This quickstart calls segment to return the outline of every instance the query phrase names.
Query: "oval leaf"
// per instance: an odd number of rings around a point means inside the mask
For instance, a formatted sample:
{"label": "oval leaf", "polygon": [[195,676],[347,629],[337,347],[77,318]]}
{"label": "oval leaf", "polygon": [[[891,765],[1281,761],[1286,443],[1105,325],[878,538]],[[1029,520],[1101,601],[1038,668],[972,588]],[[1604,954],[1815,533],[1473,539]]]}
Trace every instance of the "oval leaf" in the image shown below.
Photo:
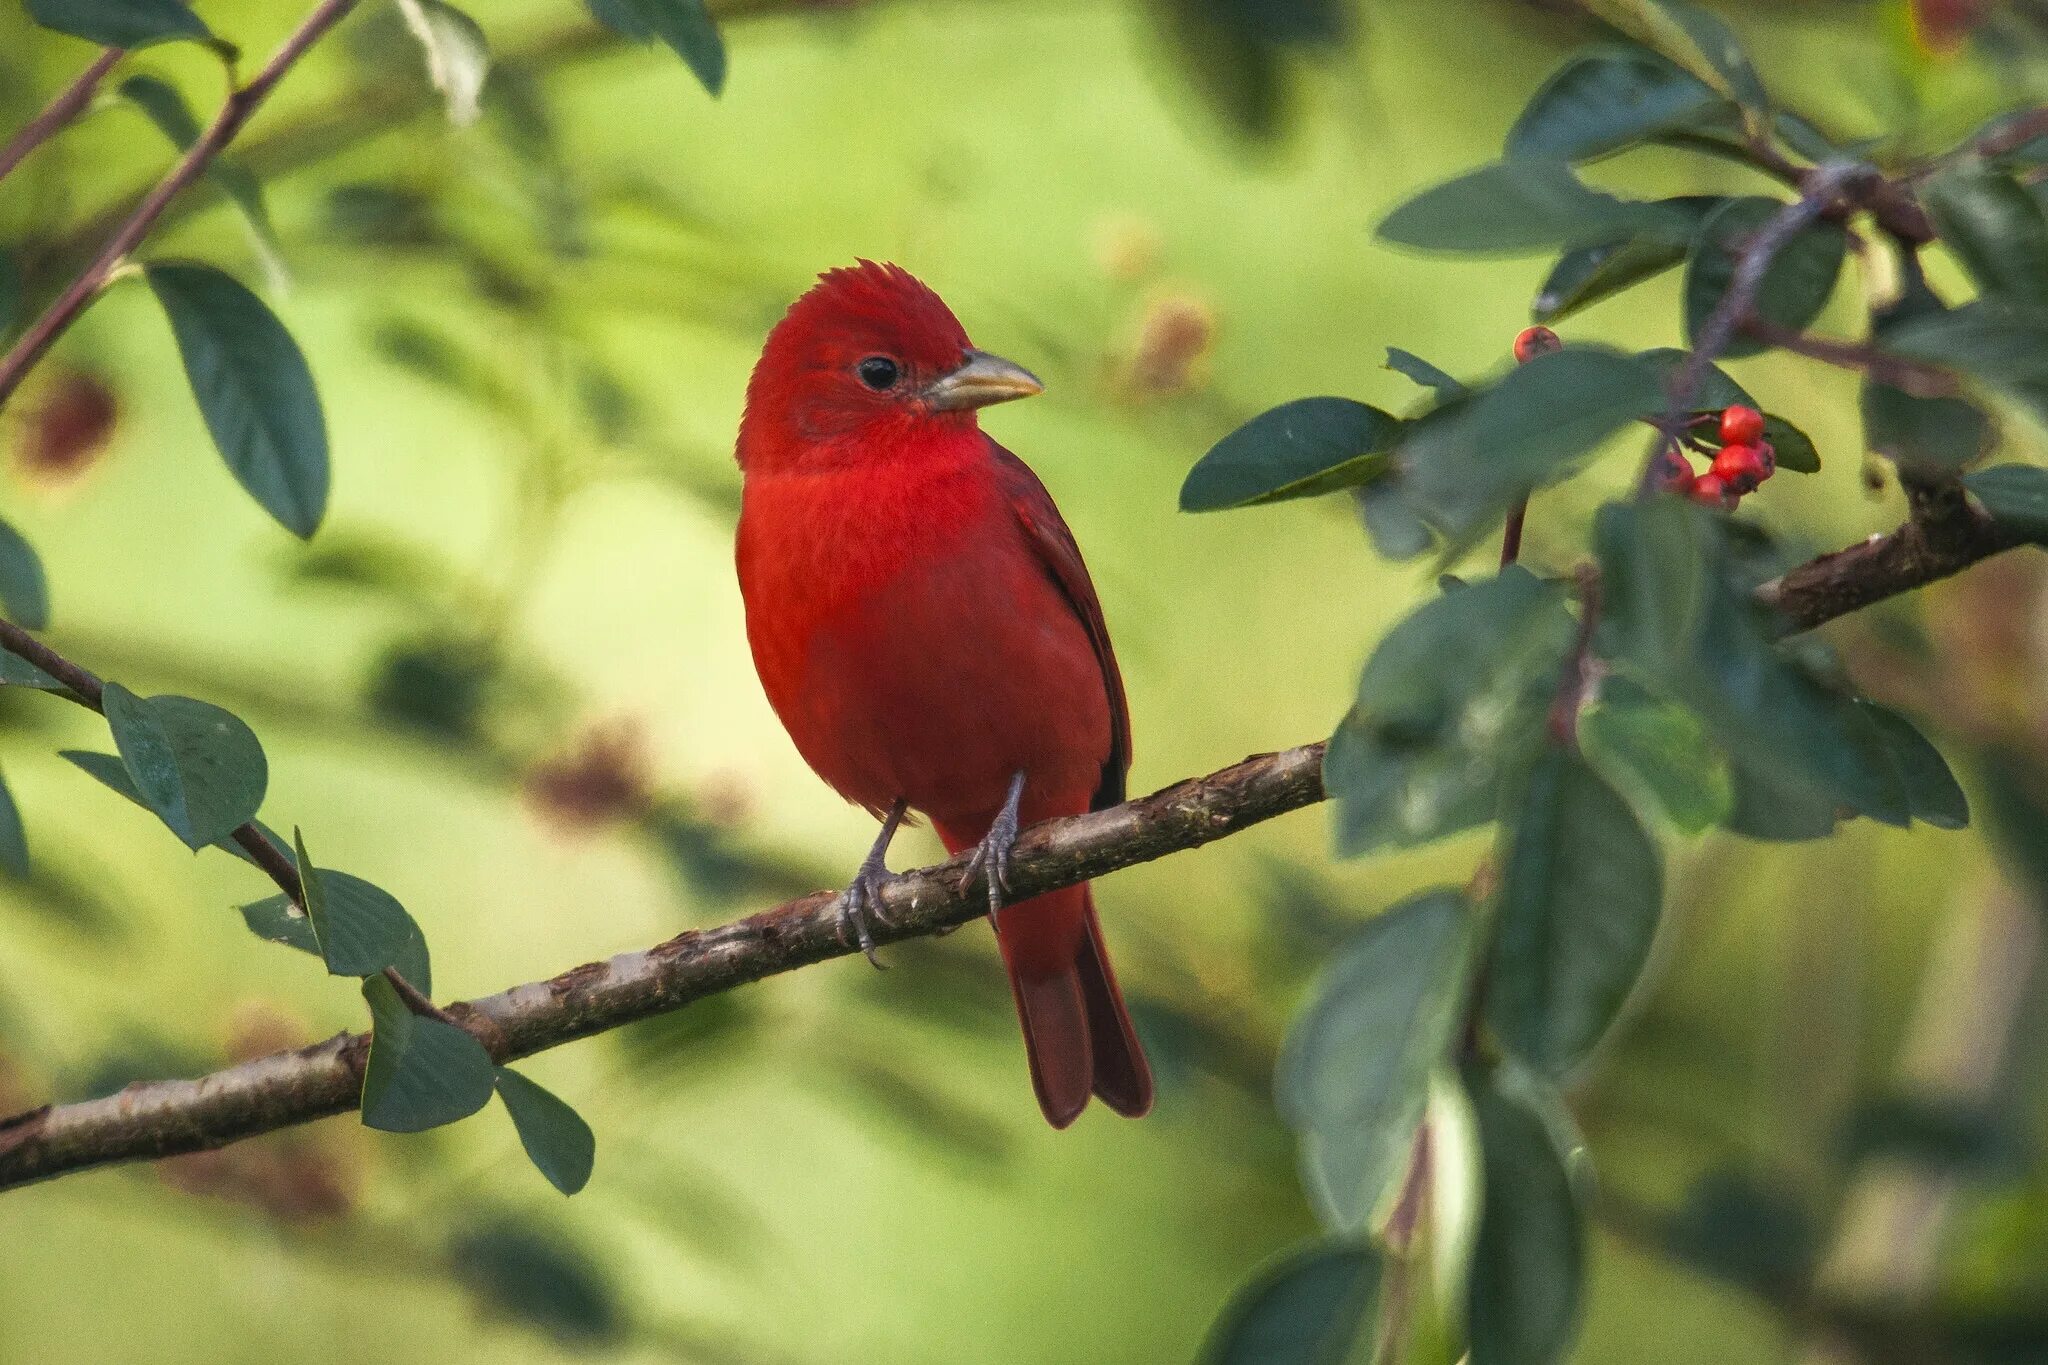
{"label": "oval leaf", "polygon": [[1393,211],[1379,226],[1378,235],[1389,242],[1431,250],[1468,253],[1512,253],[1588,244],[1628,237],[1687,233],[1689,226],[1684,215],[1657,204],[1623,200],[1586,188],[1563,161],[1519,160],[1493,164],[1422,192]]}
{"label": "oval leaf", "polygon": [[2032,195],[2009,175],[1983,166],[1965,166],[1949,171],[1928,183],[1922,198],[1944,241],[1955,253],[1984,293],[2035,306],[2048,306],[2048,220]]}
{"label": "oval leaf", "polygon": [[1381,1271],[1378,1255],[1369,1247],[1330,1242],[1291,1255],[1265,1271],[1237,1293],[1212,1330],[1199,1358],[1203,1365],[1327,1365],[1348,1359],[1361,1334],[1371,1326]]}
{"label": "oval leaf", "polygon": [[259,298],[225,273],[199,265],[150,265],[145,273],[171,324],[192,389],[216,445],[238,481],[282,525],[303,538],[315,532],[325,513],[329,487],[329,456],[324,416],[309,367],[290,333]]}
{"label": "oval leaf", "polygon": [[19,810],[4,779],[0,777],[0,869],[17,879],[29,878],[31,869],[24,829]]}
{"label": "oval leaf", "polygon": [[595,1141],[593,1132],[575,1109],[544,1088],[506,1067],[495,1069],[497,1092],[513,1121],[523,1147],[533,1164],[564,1195],[575,1195],[587,1184],[594,1165]]}
{"label": "oval leaf", "polygon": [[1629,795],[1639,809],[1654,812],[1684,834],[1698,834],[1726,819],[1733,806],[1733,779],[1727,762],[1711,744],[1701,720],[1685,708],[1661,701],[1625,678],[1613,677],[1604,682],[1599,701],[1579,718],[1578,737],[1588,760],[1613,786]]}
{"label": "oval leaf", "polygon": [[211,40],[211,30],[180,0],[26,0],[29,14],[42,26],[105,46],[134,49],[176,39]]}
{"label": "oval leaf", "polygon": [[1505,151],[1510,158],[1534,157],[1578,161],[1621,150],[1725,108],[1723,101],[1705,84],[1655,54],[1639,49],[1592,51],[1570,59],[1533,97],[1508,135]]}
{"label": "oval leaf", "polygon": [[1405,1170],[1428,1093],[1430,1071],[1444,1063],[1461,1017],[1471,945],[1471,913],[1462,895],[1442,889],[1421,894],[1374,917],[1330,963],[1314,995],[1291,1027],[1276,1070],[1276,1097],[1281,1116],[1302,1136],[1306,1182],[1327,1225],[1343,1233],[1362,1229]]}
{"label": "oval leaf", "polygon": [[1484,1168],[1482,1209],[1469,1280],[1466,1317],[1471,1365],[1554,1365],[1565,1357],[1577,1332],[1584,1276],[1585,1232],[1565,1158],[1550,1125],[1524,1094],[1510,1093],[1492,1076],[1470,1083]]}
{"label": "oval leaf", "polygon": [[48,625],[49,613],[46,579],[40,560],[32,546],[6,521],[0,519],[0,604],[15,623],[31,630],[42,630]]}
{"label": "oval leaf", "polygon": [[362,1122],[369,1127],[390,1132],[417,1132],[459,1120],[483,1108],[495,1090],[495,1069],[485,1048],[468,1032],[440,1020],[412,1015],[389,982],[379,975],[365,979],[362,990],[372,1014],[374,1030],[361,1093]]}
{"label": "oval leaf", "polygon": [[423,936],[415,921],[396,898],[368,881],[343,872],[322,868],[308,875],[313,864],[304,856],[302,839],[295,833],[305,913],[301,914],[283,893],[242,908],[243,917],[258,936],[310,950],[321,957],[331,975],[367,976],[393,966],[422,993],[431,993],[431,976]]}
{"label": "oval leaf", "polygon": [[221,841],[257,814],[267,785],[267,761],[257,737],[238,716],[205,702],[178,696],[139,697],[117,683],[106,684],[102,705],[121,759],[137,794],[193,850]]}
{"label": "oval leaf", "polygon": [[620,5],[631,9],[645,30],[658,38],[683,60],[709,93],[715,96],[721,93],[727,71],[727,59],[722,37],[703,0],[619,0]]}
{"label": "oval leaf", "polygon": [[1964,485],[1996,521],[2036,544],[2048,544],[2048,471],[2039,467],[2016,464],[2000,464],[1965,475]]}
{"label": "oval leaf", "polygon": [[[1847,251],[1847,234],[1839,224],[1818,221],[1801,231],[1774,256],[1756,296],[1755,311],[1762,319],[1789,330],[1803,330],[1820,312],[1832,294]],[[1786,206],[1777,201],[1758,197],[1730,199],[1707,219],[1692,247],[1688,262],[1684,296],[1685,334],[1692,341],[1729,289],[1739,256],[1756,233]],[[1757,354],[1768,348],[1767,344],[1738,330],[1722,351],[1731,358]]]}
{"label": "oval leaf", "polygon": [[1487,1019],[1507,1049],[1548,1077],[1562,1077],[1578,1065],[1609,1030],[1645,965],[1662,909],[1662,870],[1658,851],[1624,800],[1571,748],[1553,743],[1538,758],[1512,811],[1499,895],[1499,918],[1486,999]]}
{"label": "oval leaf", "polygon": [[1217,443],[1191,470],[1181,489],[1180,506],[1184,511],[1204,511],[1246,506],[1323,493],[1370,482],[1386,465],[1386,454],[1402,423],[1377,408],[1345,398],[1320,397],[1296,400],[1259,415]]}

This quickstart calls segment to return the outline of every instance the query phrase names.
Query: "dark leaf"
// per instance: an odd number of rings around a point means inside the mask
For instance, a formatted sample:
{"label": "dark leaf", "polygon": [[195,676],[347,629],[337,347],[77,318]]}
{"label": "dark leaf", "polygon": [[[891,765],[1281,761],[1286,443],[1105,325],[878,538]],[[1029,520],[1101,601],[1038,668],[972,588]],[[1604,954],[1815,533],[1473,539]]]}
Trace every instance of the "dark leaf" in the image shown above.
{"label": "dark leaf", "polygon": [[1370,1247],[1332,1241],[1287,1256],[1239,1290],[1212,1329],[1198,1357],[1202,1365],[1342,1365],[1372,1325],[1381,1272],[1380,1258]]}
{"label": "dark leaf", "polygon": [[1499,1073],[1469,1079],[1483,1162],[1483,1198],[1468,1287],[1466,1317],[1471,1365],[1553,1365],[1565,1357],[1578,1330],[1585,1264],[1585,1229],[1567,1165],[1567,1155],[1532,1097],[1504,1086]]}
{"label": "dark leaf", "polygon": [[470,15],[443,0],[399,0],[399,8],[407,25],[423,49],[430,80],[444,98],[450,122],[461,128],[475,124],[480,112],[479,104],[490,67],[489,45],[483,30]]}
{"label": "dark leaf", "polygon": [[1777,469],[1805,473],[1818,472],[1821,467],[1819,453],[1812,439],[1802,430],[1787,420],[1774,414],[1766,414],[1764,439],[1774,448]]}
{"label": "dark leaf", "polygon": [[309,918],[286,897],[282,894],[240,907],[240,912],[251,932],[262,939],[298,949],[317,958],[321,956],[320,947]]}
{"label": "dark leaf", "polygon": [[32,546],[6,520],[0,520],[0,605],[15,623],[30,630],[42,630],[50,623],[46,580],[40,560]]}
{"label": "dark leaf", "polygon": [[16,879],[27,879],[31,874],[31,867],[22,819],[14,798],[4,779],[0,777],[0,869]]}
{"label": "dark leaf", "polygon": [[417,1132],[456,1121],[485,1106],[494,1091],[495,1069],[483,1046],[466,1031],[433,1018],[412,1015],[389,982],[379,975],[363,981],[363,992],[372,1012],[374,1031],[361,1096],[362,1121],[367,1127],[394,1132]]}
{"label": "dark leaf", "polygon": [[1435,543],[1435,536],[1409,500],[1399,476],[1390,472],[1380,478],[1351,490],[1359,515],[1376,550],[1384,557],[1394,560],[1410,559],[1427,552]]}
{"label": "dark leaf", "polygon": [[1645,238],[1621,240],[1567,250],[1553,266],[1532,303],[1531,318],[1538,323],[1553,323],[1683,262],[1689,250],[1687,243]]}
{"label": "dark leaf", "polygon": [[259,741],[246,724],[226,710],[198,700],[175,696],[139,697],[117,683],[106,684],[103,699],[105,715],[130,780],[144,802],[193,850],[221,841],[257,814],[267,785],[267,763]]}
{"label": "dark leaf", "polygon": [[[1779,250],[1766,271],[1756,297],[1755,312],[1761,319],[1792,330],[1803,330],[1819,314],[1833,292],[1847,249],[1847,234],[1839,225],[1821,220],[1806,227]],[[1737,269],[1737,261],[1753,237],[1786,206],[1768,198],[1735,198],[1722,205],[1703,224],[1689,254],[1685,287],[1685,335],[1692,342],[1725,295]],[[1722,351],[1731,359],[1761,353],[1768,345],[1738,330]]]}
{"label": "dark leaf", "polygon": [[2048,307],[2048,222],[2036,200],[2010,175],[1979,165],[1966,165],[1949,170],[1926,184],[1921,197],[1945,244],[1953,250],[1983,292],[2022,304]]}
{"label": "dark leaf", "polygon": [[[230,159],[216,158],[207,166],[207,175],[236,204],[250,232],[252,242],[273,282],[283,279],[285,274],[274,227],[271,221],[260,183],[243,165]],[[145,73],[124,79],[118,93],[139,107],[174,146],[187,151],[201,136],[201,128],[180,93],[168,83]]]}
{"label": "dark leaf", "polygon": [[1518,253],[1607,242],[1622,238],[1668,236],[1681,239],[1691,230],[1688,215],[1658,204],[1623,200],[1586,188],[1563,161],[1519,160],[1492,164],[1427,190],[1398,207],[1380,224],[1378,235],[1389,242],[1431,250],[1468,253]]}
{"label": "dark leaf", "polygon": [[1570,473],[1578,460],[1631,422],[1659,411],[1665,399],[1657,370],[1635,358],[1596,348],[1572,346],[1527,361],[1469,400],[1441,408],[1406,427],[1394,456],[1416,508],[1455,544],[1483,531],[1519,498]]}
{"label": "dark leaf", "polygon": [[1928,312],[1881,331],[1883,349],[1955,371],[1966,380],[1990,388],[2027,407],[2039,421],[2048,421],[2048,311],[1986,298],[1946,312]]}
{"label": "dark leaf", "polygon": [[224,273],[199,265],[150,265],[145,273],[172,325],[191,386],[217,447],[242,486],[281,524],[302,538],[310,537],[324,516],[329,486],[328,444],[324,418],[309,368],[286,328],[255,295]]}
{"label": "dark leaf", "polygon": [[1789,1293],[1806,1283],[1818,1248],[1818,1231],[1810,1214],[1789,1194],[1763,1186],[1744,1174],[1713,1170],[1696,1182],[1666,1229],[1664,1242],[1676,1256],[1708,1273],[1768,1295]]}
{"label": "dark leaf", "polygon": [[1628,795],[1639,812],[1653,813],[1684,834],[1698,834],[1726,819],[1733,807],[1733,780],[1726,759],[1713,747],[1699,718],[1681,706],[1660,700],[1633,682],[1618,675],[1604,681],[1598,702],[1579,717],[1578,738],[1587,759],[1611,784]]}
{"label": "dark leaf", "polygon": [[1459,589],[1425,605],[1386,634],[1361,674],[1356,701],[1329,744],[1323,777],[1335,803],[1336,845],[1341,856],[1354,856],[1387,846],[1414,846],[1493,819],[1500,774],[1546,704],[1574,627],[1561,587],[1512,566],[1497,577]]}
{"label": "dark leaf", "polygon": [[1636,144],[1666,130],[1685,126],[1723,105],[1720,97],[1703,83],[1652,52],[1627,48],[1591,50],[1571,59],[1551,77],[1526,106],[1508,136],[1505,151],[1510,158],[1550,158],[1575,161],[1601,156]]}
{"label": "dark leaf", "polygon": [[212,36],[206,25],[180,0],[27,0],[28,13],[42,26],[105,46],[136,49],[176,39],[210,40]]}
{"label": "dark leaf", "polygon": [[597,21],[622,36],[637,42],[651,41],[654,32],[641,17],[632,0],[585,0],[586,6]]}
{"label": "dark leaf", "polygon": [[1401,422],[1381,410],[1345,398],[1321,397],[1296,400],[1259,415],[1218,442],[1190,471],[1181,489],[1180,505],[1183,511],[1204,511],[1247,506],[1328,492],[1370,482],[1386,467],[1388,450],[1401,428]]}
{"label": "dark leaf", "polygon": [[1942,829],[1964,829],[1969,823],[1968,800],[1939,751],[1910,721],[1897,712],[1866,700],[1858,703],[1881,736],[1883,749],[1892,764],[1912,818]]}
{"label": "dark leaf", "polygon": [[[1691,398],[1695,411],[1724,408],[1736,404],[1758,406],[1752,396],[1719,366],[1710,364],[1705,371]],[[1637,358],[1654,366],[1662,383],[1668,385],[1679,367],[1685,363],[1688,352],[1678,348],[1654,348],[1638,353]]]}
{"label": "dark leaf", "polygon": [[1662,907],[1662,867],[1657,849],[1622,798],[1568,745],[1552,743],[1537,759],[1508,814],[1495,940],[1486,996],[1487,1020],[1508,1050],[1546,1076],[1561,1079],[1582,1062],[1613,1024],[1648,959]]}
{"label": "dark leaf", "polygon": [[38,690],[66,693],[70,690],[62,683],[29,662],[9,652],[0,649],[0,686],[26,687]]}
{"label": "dark leaf", "polygon": [[1995,520],[2034,543],[2048,545],[2048,471],[2038,467],[2018,464],[1999,464],[1967,474],[1963,481],[1966,488]]}
{"label": "dark leaf", "polygon": [[726,75],[727,59],[722,37],[703,0],[619,0],[620,4],[630,7],[646,30],[669,47],[679,56],[708,91],[715,96],[721,93]]}
{"label": "dark leaf", "polygon": [[1466,390],[1462,383],[1441,369],[1406,350],[1395,347],[1387,347],[1385,367],[1403,375],[1420,386],[1433,390],[1442,402],[1464,395]]}
{"label": "dark leaf", "polygon": [[1884,1157],[1948,1174],[2011,1179],[2023,1178],[2034,1153],[2024,1126],[1997,1104],[1975,1104],[1953,1097],[1897,1094],[1878,1097],[1857,1104],[1841,1137],[1842,1156],[1852,1164]]}
{"label": "dark leaf", "polygon": [[593,1168],[595,1148],[594,1134],[575,1109],[544,1088],[503,1066],[495,1069],[497,1091],[513,1121],[523,1147],[533,1164],[553,1186],[566,1195],[575,1195],[587,1184]]}
{"label": "dark leaf", "polygon": [[1733,32],[1718,16],[1686,0],[1590,0],[1586,8],[1647,48],[1661,54],[1715,90],[1752,109],[1767,109],[1769,99]]}
{"label": "dark leaf", "polygon": [[493,1315],[532,1325],[562,1344],[585,1349],[615,1347],[625,1341],[631,1326],[627,1311],[602,1264],[566,1241],[561,1230],[500,1217],[465,1230],[452,1244],[450,1258],[457,1276]]}
{"label": "dark leaf", "polygon": [[431,992],[431,973],[423,937],[414,920],[393,896],[363,879],[326,868],[311,873],[295,831],[295,836],[306,914],[295,914],[290,899],[281,893],[243,908],[244,918],[259,936],[298,946],[306,933],[332,975],[367,976],[395,966],[411,985],[424,992]]}
{"label": "dark leaf", "polygon": [[1449,1045],[1459,1025],[1472,946],[1472,911],[1458,892],[1444,890],[1423,893],[1376,916],[1330,961],[1316,990],[1291,1027],[1274,1075],[1279,1113],[1300,1138],[1304,1180],[1326,1225],[1341,1232],[1359,1232],[1406,1169],[1432,1070],[1449,1061]]}
{"label": "dark leaf", "polygon": [[[1938,472],[1951,470],[1978,460],[1990,450],[1995,435],[1987,415],[1970,401],[1954,396],[1919,397],[1873,379],[1865,379],[1859,396],[1867,447],[1903,466]],[[1909,288],[1896,303],[1873,315],[1873,340],[1889,349],[1895,340],[1910,333],[1918,323],[1940,323],[1949,313],[1918,276],[1909,278]]]}

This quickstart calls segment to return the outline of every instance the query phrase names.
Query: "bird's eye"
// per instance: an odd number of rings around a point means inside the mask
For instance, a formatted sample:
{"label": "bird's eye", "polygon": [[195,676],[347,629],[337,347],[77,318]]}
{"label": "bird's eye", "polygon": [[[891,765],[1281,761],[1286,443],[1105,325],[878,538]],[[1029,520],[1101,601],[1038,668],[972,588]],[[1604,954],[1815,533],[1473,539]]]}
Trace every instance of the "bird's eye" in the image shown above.
{"label": "bird's eye", "polygon": [[879,392],[893,387],[898,382],[900,371],[896,362],[885,356],[876,355],[867,357],[859,362],[856,368],[858,376],[866,387]]}

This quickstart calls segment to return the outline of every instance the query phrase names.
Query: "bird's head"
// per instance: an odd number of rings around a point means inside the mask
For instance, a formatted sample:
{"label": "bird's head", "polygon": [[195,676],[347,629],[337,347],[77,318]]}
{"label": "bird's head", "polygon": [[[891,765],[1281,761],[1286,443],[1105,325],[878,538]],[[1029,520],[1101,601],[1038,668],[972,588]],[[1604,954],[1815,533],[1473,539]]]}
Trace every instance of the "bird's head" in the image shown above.
{"label": "bird's head", "polygon": [[743,468],[824,467],[879,458],[929,437],[974,430],[977,408],[1042,392],[1042,384],[1020,365],[973,349],[960,323],[936,293],[901,267],[862,260],[856,266],[828,271],[794,304],[771,332],[749,383],[738,454]]}

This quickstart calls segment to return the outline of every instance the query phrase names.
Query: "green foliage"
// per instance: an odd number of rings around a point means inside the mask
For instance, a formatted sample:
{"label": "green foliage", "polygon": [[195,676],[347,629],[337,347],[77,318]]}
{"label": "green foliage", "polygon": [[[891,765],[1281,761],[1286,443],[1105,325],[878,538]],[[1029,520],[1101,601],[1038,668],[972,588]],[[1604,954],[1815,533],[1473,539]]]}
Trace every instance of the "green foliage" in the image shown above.
{"label": "green foliage", "polygon": [[1492,819],[1500,777],[1543,710],[1573,629],[1562,588],[1512,566],[1496,578],[1445,593],[1385,635],[1361,675],[1356,701],[1330,742],[1325,761],[1324,781],[1336,805],[1336,844],[1341,855],[1352,856],[1388,846],[1414,846]]}
{"label": "green foliage", "polygon": [[33,548],[10,523],[0,519],[0,606],[16,624],[32,630],[44,629],[50,623],[47,583],[40,559]]}
{"label": "green foliage", "polygon": [[1662,868],[1658,851],[1620,795],[1568,743],[1552,742],[1537,758],[1512,802],[1501,867],[1498,916],[1486,996],[1487,1020],[1507,1050],[1545,1076],[1561,1079],[1579,1065],[1608,1031],[1646,963],[1662,908]]}
{"label": "green foliage", "polygon": [[[1872,376],[1865,377],[1859,399],[1867,446],[1906,468],[1938,474],[1974,462],[1989,450],[1994,434],[1988,416],[1962,397],[1914,395]],[[1948,311],[1916,274],[1898,300],[1872,315],[1873,340],[1888,350],[1902,340],[1910,347],[1916,326],[1942,320]]]}
{"label": "green foliage", "polygon": [[1681,834],[1699,834],[1726,819],[1733,807],[1733,779],[1726,759],[1713,747],[1699,718],[1684,707],[1660,700],[1626,677],[1613,677],[1603,683],[1598,701],[1579,716],[1578,738],[1587,760],[1606,780],[1629,797],[1638,813],[1662,818]]}
{"label": "green foliage", "polygon": [[[1772,259],[1756,295],[1756,312],[1764,321],[1792,330],[1802,330],[1819,315],[1833,291],[1847,252],[1848,235],[1840,225],[1823,220],[1807,225]],[[1688,259],[1684,293],[1684,324],[1687,341],[1697,342],[1701,328],[1729,290],[1741,251],[1786,205],[1766,197],[1730,198],[1706,218],[1693,242]],[[1739,333],[1724,346],[1723,353],[1733,358],[1767,350],[1767,342]]]}
{"label": "green foliage", "polygon": [[393,1132],[417,1132],[456,1121],[480,1110],[495,1092],[495,1069],[484,1047],[466,1031],[438,1019],[412,1014],[389,981],[378,975],[364,979],[362,991],[372,1014],[374,1030],[361,1093],[362,1122],[368,1127]]}
{"label": "green foliage", "polygon": [[524,1150],[537,1169],[564,1195],[574,1195],[587,1184],[594,1164],[595,1136],[575,1109],[541,1086],[504,1066],[495,1068],[496,1089],[514,1123]]}
{"label": "green foliage", "polygon": [[179,696],[139,697],[117,683],[107,683],[103,701],[106,719],[134,791],[188,847],[196,850],[227,838],[236,828],[254,818],[267,786],[267,761],[257,737],[236,715],[209,703]]}
{"label": "green foliage", "polygon": [[1585,1229],[1569,1169],[1570,1149],[1560,1138],[1555,1100],[1535,1090],[1533,1081],[1497,1070],[1467,1080],[1478,1125],[1484,1172],[1484,1197],[1469,1282],[1466,1316],[1471,1365],[1553,1365],[1566,1356],[1577,1330],[1585,1271]]}
{"label": "green foliage", "polygon": [[1971,495],[2003,526],[2038,544],[2048,544],[2048,471],[2035,466],[2015,464],[1999,464],[1967,474],[1962,482]]}
{"label": "green foliage", "polygon": [[1768,107],[1768,96],[1734,33],[1718,16],[1686,0],[1587,0],[1587,8],[1628,36],[1663,55],[1713,89],[1752,110]]}
{"label": "green foliage", "polygon": [[183,39],[206,41],[212,38],[209,28],[180,0],[27,0],[28,12],[41,26],[107,46],[136,49],[162,42]]}
{"label": "green foliage", "polygon": [[1314,495],[1371,482],[1386,466],[1388,450],[1400,431],[1399,421],[1383,411],[1347,398],[1303,398],[1263,413],[1218,442],[1188,473],[1179,497],[1182,511],[1209,511]]}
{"label": "green foliage", "polygon": [[566,1346],[589,1349],[615,1345],[623,1339],[629,1324],[617,1290],[600,1264],[564,1238],[560,1231],[505,1217],[492,1217],[462,1231],[451,1244],[450,1261],[458,1276],[494,1315],[531,1324]]}
{"label": "green foliage", "polygon": [[2048,222],[2039,203],[2011,175],[1979,165],[1964,164],[1933,179],[1923,191],[1923,199],[1946,244],[1953,249],[1983,293],[2024,305],[2048,308]]}
{"label": "green foliage", "polygon": [[324,517],[329,489],[329,459],[325,422],[310,370],[288,331],[256,295],[225,274],[203,265],[149,265],[146,277],[170,321],[193,392],[218,449],[240,483],[282,525],[303,539],[312,535]]}
{"label": "green foliage", "polygon": [[1463,395],[1467,391],[1463,384],[1445,371],[1402,348],[1388,347],[1386,351],[1386,367],[1408,378],[1418,385],[1433,391],[1439,402],[1447,402]]}
{"label": "green foliage", "polygon": [[1432,1071],[1445,1064],[1458,1029],[1474,944],[1474,911],[1457,892],[1439,890],[1424,893],[1376,915],[1339,951],[1290,1031],[1276,1071],[1276,1096],[1281,1116],[1300,1137],[1304,1181],[1326,1226],[1345,1233],[1363,1232],[1406,1171]]}
{"label": "green foliage", "polygon": [[[279,245],[259,180],[237,161],[226,157],[216,157],[207,164],[206,175],[238,208],[249,231],[250,239],[272,281],[285,278]],[[166,82],[145,73],[128,77],[119,86],[119,94],[139,108],[176,148],[187,152],[201,137],[201,127],[178,91]]]}
{"label": "green foliage", "polygon": [[243,907],[243,918],[258,936],[308,951],[321,958],[333,976],[368,976],[393,966],[422,993],[432,992],[430,956],[416,922],[395,897],[361,878],[329,869],[318,869],[306,858],[301,837],[295,832],[294,840],[301,883],[302,914],[283,893]]}
{"label": "green foliage", "polygon": [[1568,60],[1533,97],[1507,136],[1506,153],[1510,158],[1543,158],[1577,161],[1606,155],[1651,139],[1664,132],[1693,125],[1724,105],[1713,89],[1659,55],[1639,48],[1588,50]]}
{"label": "green foliage", "polygon": [[1882,333],[1885,348],[1912,359],[1952,370],[1968,383],[1985,387],[2026,408],[2037,421],[2048,422],[2048,311],[1987,296],[1951,310],[1924,313]]}
{"label": "green foliage", "polygon": [[590,0],[591,11],[606,25],[635,41],[655,37],[672,49],[714,97],[722,91],[728,63],[722,37],[703,0]]}
{"label": "green foliage", "polygon": [[475,123],[480,113],[480,103],[490,66],[490,50],[484,31],[469,14],[443,0],[398,0],[407,25],[423,49],[431,82],[444,98],[450,122],[463,128]]}
{"label": "green foliage", "polygon": [[1382,1274],[1381,1257],[1367,1246],[1331,1241],[1286,1256],[1238,1292],[1213,1329],[1199,1357],[1202,1365],[1339,1365],[1350,1359],[1354,1344],[1372,1317]]}
{"label": "green foliage", "polygon": [[1379,236],[1390,243],[1443,252],[1514,254],[1550,248],[1585,246],[1623,238],[1665,236],[1681,239],[1689,235],[1690,215],[1660,204],[1624,200],[1587,188],[1564,161],[1524,159],[1495,163],[1425,191],[1393,211],[1378,227]]}
{"label": "green foliage", "polygon": [[17,879],[27,879],[32,871],[23,823],[18,806],[3,777],[0,777],[0,870]]}

